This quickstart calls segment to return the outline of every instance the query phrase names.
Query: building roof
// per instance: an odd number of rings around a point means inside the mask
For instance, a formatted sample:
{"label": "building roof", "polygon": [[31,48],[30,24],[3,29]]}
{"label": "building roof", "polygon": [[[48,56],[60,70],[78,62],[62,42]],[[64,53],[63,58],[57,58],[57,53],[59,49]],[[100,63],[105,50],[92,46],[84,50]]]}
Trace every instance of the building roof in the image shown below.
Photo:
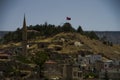
{"label": "building roof", "polygon": [[44,63],[46,64],[55,64],[58,63],[52,60],[49,60]]}
{"label": "building roof", "polygon": [[0,56],[9,56],[9,54],[1,53]]}

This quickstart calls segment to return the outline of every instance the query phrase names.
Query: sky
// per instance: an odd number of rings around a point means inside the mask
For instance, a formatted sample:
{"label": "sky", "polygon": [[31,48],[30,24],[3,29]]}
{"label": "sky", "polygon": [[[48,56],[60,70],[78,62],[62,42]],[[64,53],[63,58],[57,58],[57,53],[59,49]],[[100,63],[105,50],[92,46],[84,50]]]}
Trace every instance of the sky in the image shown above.
{"label": "sky", "polygon": [[[32,25],[40,24],[44,24],[46,22],[49,24],[62,25],[66,22],[68,22],[76,29],[79,27],[77,26],[82,26],[83,30],[96,31],[120,31],[120,0],[0,0],[0,31],[15,31],[18,27],[21,28],[23,24],[23,22],[24,14],[25,14],[27,26]],[[71,19],[70,21],[66,21],[66,17],[70,17]]]}

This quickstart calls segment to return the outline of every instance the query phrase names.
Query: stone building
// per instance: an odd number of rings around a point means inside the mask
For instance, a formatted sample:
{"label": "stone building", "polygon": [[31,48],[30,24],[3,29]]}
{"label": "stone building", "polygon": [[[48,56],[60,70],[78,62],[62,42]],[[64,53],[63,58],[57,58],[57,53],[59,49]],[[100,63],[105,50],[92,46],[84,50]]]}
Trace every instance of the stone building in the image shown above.
{"label": "stone building", "polygon": [[63,76],[62,74],[63,78],[61,79],[66,80],[72,80],[72,66],[69,64],[64,64],[63,67],[63,74],[62,72]]}
{"label": "stone building", "polygon": [[[99,75],[100,80],[104,80],[105,76],[106,77],[107,74],[108,79],[111,80],[120,80],[120,69],[109,69],[111,70],[107,70],[107,72],[104,70],[101,71]],[[104,74],[106,73],[106,75]]]}
{"label": "stone building", "polygon": [[60,68],[57,62],[53,60],[49,60],[45,62],[44,67],[44,77],[45,75],[48,79],[52,80],[56,80],[61,79],[62,75],[60,69]]}

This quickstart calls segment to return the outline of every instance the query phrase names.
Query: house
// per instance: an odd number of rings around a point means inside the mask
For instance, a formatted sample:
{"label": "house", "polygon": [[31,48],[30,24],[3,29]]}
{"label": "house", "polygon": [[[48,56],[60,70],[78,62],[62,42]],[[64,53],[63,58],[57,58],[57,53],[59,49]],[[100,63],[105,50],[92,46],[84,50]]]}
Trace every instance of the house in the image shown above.
{"label": "house", "polygon": [[10,55],[9,54],[1,53],[0,56],[0,60],[5,59],[9,59]]}
{"label": "house", "polygon": [[68,64],[63,64],[63,65],[62,78],[63,76],[62,80],[72,80],[72,65]]}
{"label": "house", "polygon": [[100,72],[102,68],[103,70],[104,66],[104,62],[102,61],[96,61],[96,64],[95,62],[94,66],[96,70],[96,71]]}
{"label": "house", "polygon": [[73,64],[72,69],[72,79],[75,80],[82,80],[83,78],[83,74],[82,67],[78,64]]}
{"label": "house", "polygon": [[56,61],[53,60],[49,60],[45,62],[44,67],[44,74],[48,79],[53,80],[57,80],[61,78],[61,74],[60,69]]}
{"label": "house", "polygon": [[102,61],[102,56],[100,55],[94,54],[90,54],[92,55],[86,55],[82,57],[81,55],[78,55],[78,63],[91,64],[95,63],[97,61]]}
{"label": "house", "polygon": [[85,56],[78,55],[78,63],[83,64],[87,64],[88,63],[89,65],[89,61],[88,58],[84,57]]}
{"label": "house", "polygon": [[47,48],[50,43],[51,42],[40,42],[36,45],[38,45],[38,48]]}
{"label": "house", "polygon": [[114,59],[116,60],[112,60],[114,61],[114,65],[119,66],[120,66],[120,60]]}
{"label": "house", "polygon": [[92,54],[94,55],[86,55],[86,56],[89,60],[89,62],[93,64],[94,63],[97,61],[102,61],[102,56],[97,54]]}
{"label": "house", "polygon": [[84,67],[77,63],[73,63],[75,64],[64,64],[63,67],[63,76],[62,80],[83,80]]}
{"label": "house", "polygon": [[91,72],[88,72],[90,71],[85,70],[85,68],[79,64],[75,63],[77,64],[68,65],[70,64],[65,64],[63,67],[63,76],[62,80],[100,80],[94,76],[89,75],[86,79],[85,76],[86,75]]}
{"label": "house", "polygon": [[108,69],[112,67],[113,65],[113,60],[107,60],[103,61],[104,63],[104,69]]}
{"label": "house", "polygon": [[0,61],[7,62],[5,61],[10,61],[11,53],[7,50],[5,51],[0,52]]}
{"label": "house", "polygon": [[110,80],[120,80],[120,68],[119,70],[115,69],[108,69],[110,70],[105,71],[107,70],[102,70],[99,74],[99,76],[100,80],[105,80],[103,79],[107,76],[109,79]]}

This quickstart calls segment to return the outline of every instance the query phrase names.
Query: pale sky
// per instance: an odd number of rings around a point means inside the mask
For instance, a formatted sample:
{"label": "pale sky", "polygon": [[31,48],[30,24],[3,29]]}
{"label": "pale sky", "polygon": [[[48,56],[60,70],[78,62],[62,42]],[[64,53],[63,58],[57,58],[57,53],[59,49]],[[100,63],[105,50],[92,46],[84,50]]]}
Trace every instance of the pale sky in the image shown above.
{"label": "pale sky", "polygon": [[17,29],[19,26],[20,28],[22,27],[24,14],[25,12],[26,17],[26,21],[28,26],[30,25],[43,24],[46,22],[49,24],[61,25],[66,22],[66,16],[71,17],[71,21],[69,21],[72,25],[75,29],[76,28],[80,25],[82,26],[83,30],[103,31],[120,31],[120,0],[0,0],[0,31],[13,31]]}

